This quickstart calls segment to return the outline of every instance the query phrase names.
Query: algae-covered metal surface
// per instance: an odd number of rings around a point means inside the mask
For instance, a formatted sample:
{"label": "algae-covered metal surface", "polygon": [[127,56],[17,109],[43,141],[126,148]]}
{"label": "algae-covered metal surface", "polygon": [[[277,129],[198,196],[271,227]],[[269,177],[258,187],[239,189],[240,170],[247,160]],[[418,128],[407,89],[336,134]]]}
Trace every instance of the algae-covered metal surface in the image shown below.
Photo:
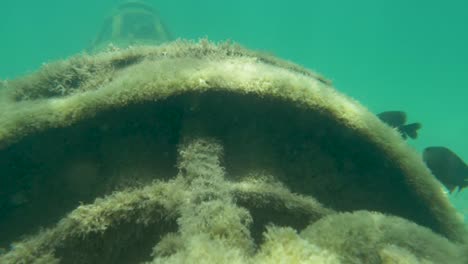
{"label": "algae-covered metal surface", "polygon": [[36,73],[5,83],[0,96],[0,247],[10,248],[0,259],[7,263],[247,263],[440,263],[466,263],[466,232],[446,196],[417,153],[407,146],[398,134],[357,102],[337,92],[325,78],[297,65],[229,43],[216,44],[203,40],[197,43],[178,41],[158,46],[142,46],[104,51],[93,55],[83,55],[46,65]]}

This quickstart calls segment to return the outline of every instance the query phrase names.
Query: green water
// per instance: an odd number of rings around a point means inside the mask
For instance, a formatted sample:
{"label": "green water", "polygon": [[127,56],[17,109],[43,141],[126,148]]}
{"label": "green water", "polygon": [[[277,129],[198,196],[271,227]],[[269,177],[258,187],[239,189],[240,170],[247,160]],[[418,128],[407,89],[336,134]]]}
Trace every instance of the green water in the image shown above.
{"label": "green water", "polygon": [[[331,79],[337,89],[355,98],[375,112],[390,110],[405,110],[410,120],[423,122],[420,138],[409,143],[419,150],[431,145],[447,146],[468,161],[468,141],[466,137],[468,129],[468,48],[468,14],[468,1],[459,0],[433,1],[374,0],[358,1],[319,0],[261,1],[246,0],[230,1],[148,1],[156,7],[175,37],[195,39],[205,37],[215,41],[230,39],[250,48],[267,51],[315,70]],[[2,0],[0,11],[0,79],[9,79],[34,71],[43,63],[78,53],[89,45],[98,31],[103,19],[119,1],[113,0],[96,0],[66,1],[61,0],[23,1],[12,1]],[[458,195],[451,197],[456,206],[468,216],[468,189]]]}

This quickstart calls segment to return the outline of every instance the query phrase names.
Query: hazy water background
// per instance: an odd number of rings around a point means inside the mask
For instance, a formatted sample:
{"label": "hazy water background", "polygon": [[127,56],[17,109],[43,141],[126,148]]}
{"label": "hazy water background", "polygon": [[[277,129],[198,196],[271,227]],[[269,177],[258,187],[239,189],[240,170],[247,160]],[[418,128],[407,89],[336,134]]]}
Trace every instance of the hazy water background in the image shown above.
{"label": "hazy water background", "polygon": [[[148,1],[154,5],[175,37],[195,39],[206,37],[216,41],[230,39],[250,48],[267,51],[315,70],[332,80],[337,89],[355,98],[375,113],[387,110],[404,110],[409,114],[409,121],[419,121],[423,123],[419,140],[408,142],[419,150],[431,145],[440,145],[452,148],[463,160],[468,160],[468,10],[468,1],[462,0],[437,1],[433,0],[359,0],[353,1],[341,0],[244,0],[230,1],[208,0],[155,1]],[[88,46],[98,31],[104,18],[119,1],[115,0],[82,0],[78,1],[50,0],[9,1],[0,0],[0,79],[9,79],[37,70],[42,63],[66,57],[78,53]],[[458,208],[468,215],[468,189],[458,195],[451,197]]]}

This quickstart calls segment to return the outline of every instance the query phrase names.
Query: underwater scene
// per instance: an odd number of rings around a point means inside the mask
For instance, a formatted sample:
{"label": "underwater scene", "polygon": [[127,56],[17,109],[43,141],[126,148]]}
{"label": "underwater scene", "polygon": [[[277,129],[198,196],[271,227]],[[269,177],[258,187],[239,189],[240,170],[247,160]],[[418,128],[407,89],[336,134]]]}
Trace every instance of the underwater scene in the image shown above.
{"label": "underwater scene", "polygon": [[191,1],[135,0],[69,1],[47,0],[39,1],[2,1],[0,16],[0,263],[431,263],[468,264],[468,102],[468,2],[460,0],[434,1],[353,1],[323,0]]}

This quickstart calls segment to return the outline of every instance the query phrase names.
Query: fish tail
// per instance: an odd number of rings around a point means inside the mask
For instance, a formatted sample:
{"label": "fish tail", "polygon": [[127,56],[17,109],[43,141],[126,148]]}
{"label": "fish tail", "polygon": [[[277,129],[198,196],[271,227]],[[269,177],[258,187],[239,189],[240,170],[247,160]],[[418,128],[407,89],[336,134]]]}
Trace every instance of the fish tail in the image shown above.
{"label": "fish tail", "polygon": [[401,130],[404,132],[402,133],[413,139],[416,139],[418,136],[418,130],[422,127],[421,123],[410,123],[412,124],[408,124],[401,127]]}

